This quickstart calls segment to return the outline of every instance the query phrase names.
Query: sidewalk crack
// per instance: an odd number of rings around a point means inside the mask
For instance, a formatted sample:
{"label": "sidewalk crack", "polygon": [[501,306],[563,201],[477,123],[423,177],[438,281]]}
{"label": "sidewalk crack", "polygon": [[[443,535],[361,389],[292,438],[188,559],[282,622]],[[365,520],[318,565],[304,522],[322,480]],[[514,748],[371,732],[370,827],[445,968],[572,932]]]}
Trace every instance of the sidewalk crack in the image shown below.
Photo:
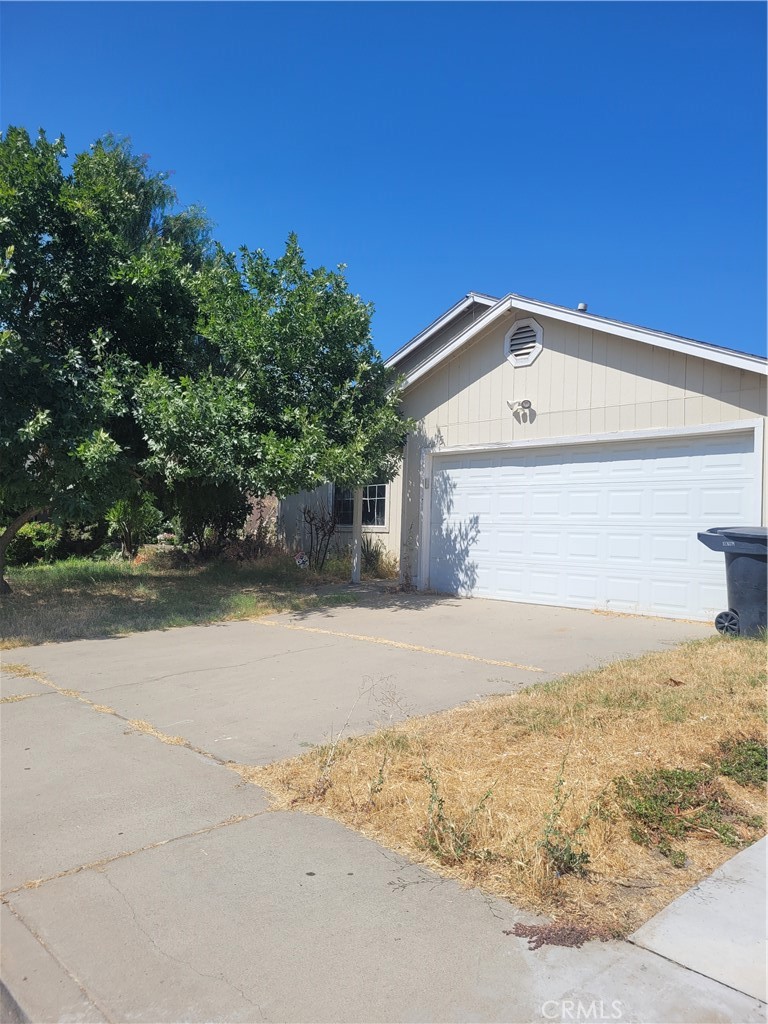
{"label": "sidewalk crack", "polygon": [[222,981],[234,990],[251,1006],[258,1010],[263,1022],[266,1018],[259,1004],[249,997],[243,988],[230,979],[223,972],[213,974],[200,970],[190,962],[174,955],[161,947],[153,935],[139,920],[135,909],[125,894],[110,877],[105,870],[103,876],[112,889],[120,896],[128,909],[137,928],[149,941],[155,950],[162,956],[189,969],[199,977]]}
{"label": "sidewalk crack", "polygon": [[0,900],[4,901],[10,896],[29,889],[35,889],[46,883],[70,876],[80,872],[104,867],[114,862],[162,847],[186,839],[205,834],[249,820],[272,812],[268,808],[251,813],[237,815],[193,831],[153,842],[137,848],[108,856],[98,860],[84,863],[41,878],[30,880],[0,892]]}

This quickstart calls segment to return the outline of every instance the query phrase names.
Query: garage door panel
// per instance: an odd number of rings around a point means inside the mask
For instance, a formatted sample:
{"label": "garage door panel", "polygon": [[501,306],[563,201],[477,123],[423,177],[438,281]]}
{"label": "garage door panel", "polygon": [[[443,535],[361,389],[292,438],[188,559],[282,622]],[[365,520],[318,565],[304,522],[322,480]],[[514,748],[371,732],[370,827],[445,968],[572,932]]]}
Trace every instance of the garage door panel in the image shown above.
{"label": "garage door panel", "polygon": [[498,555],[502,558],[510,556],[521,556],[525,553],[526,547],[526,534],[521,531],[512,531],[501,529],[497,532],[498,544]]}
{"label": "garage door panel", "polygon": [[596,533],[570,532],[566,532],[566,557],[572,560],[584,560],[594,562],[599,556],[600,538]]}
{"label": "garage door panel", "polygon": [[575,480],[593,480],[601,475],[603,468],[601,462],[597,460],[585,458],[576,459],[569,467],[569,475]]}
{"label": "garage door panel", "polygon": [[705,551],[698,541],[694,539],[686,533],[654,533],[650,539],[652,562],[660,566],[668,566],[676,568],[690,564],[699,555],[693,548],[694,543]]}
{"label": "garage door panel", "polygon": [[566,496],[567,508],[569,516],[585,519],[594,519],[599,516],[601,494],[595,490],[590,491],[582,489],[583,485],[579,489],[570,491]]}
{"label": "garage door panel", "polygon": [[[469,495],[463,502],[462,513],[468,515],[489,516],[491,513],[491,495],[487,489],[479,492],[473,487]],[[489,487],[493,485],[489,482]]]}
{"label": "garage door panel", "polygon": [[716,488],[706,488],[701,490],[701,516],[706,519],[716,519],[731,518],[742,513],[744,493],[744,486],[733,485],[728,487]]}
{"label": "garage door panel", "polygon": [[553,532],[554,531],[544,532],[537,530],[531,530],[531,554],[537,558],[549,559],[562,557],[561,546],[564,537],[561,531]]}
{"label": "garage door panel", "polygon": [[566,583],[565,590],[570,603],[582,606],[583,602],[593,603],[599,600],[598,579],[593,575],[580,575],[569,572],[566,576]]}
{"label": "garage door panel", "polygon": [[531,594],[534,599],[545,599],[547,603],[558,596],[560,580],[558,574],[542,572],[538,570],[535,570],[530,573],[530,588]]}
{"label": "garage door panel", "polygon": [[634,489],[628,490],[618,490],[612,489],[608,492],[607,511],[609,518],[643,518],[643,491]]}
{"label": "garage door panel", "polygon": [[519,489],[514,493],[503,492],[498,494],[497,507],[499,516],[505,518],[518,518],[526,515],[525,502],[526,495],[524,491]]}
{"label": "garage door panel", "polygon": [[545,491],[532,492],[532,512],[535,517],[558,517],[561,515],[560,502],[561,492],[558,490],[549,490]]}
{"label": "garage door panel", "polygon": [[525,574],[522,569],[504,568],[499,568],[498,573],[498,587],[499,593],[506,595],[508,600],[522,600],[525,595]]}
{"label": "garage door panel", "polygon": [[642,534],[625,532],[618,533],[608,533],[606,537],[607,556],[609,560],[619,563],[627,563],[642,564],[645,560],[645,554],[644,550],[647,542]]}
{"label": "garage door panel", "polygon": [[683,519],[687,522],[693,521],[692,494],[690,489],[674,489],[665,487],[653,492],[651,503],[651,515],[658,521],[666,519]]}
{"label": "garage door panel", "polygon": [[524,461],[520,460],[519,462],[513,463],[507,463],[501,462],[496,469],[495,481],[502,483],[509,482],[514,483],[518,483],[526,477],[527,471],[527,467]]}
{"label": "garage door panel", "polygon": [[726,606],[723,557],[698,543],[696,531],[718,525],[754,525],[759,493],[759,470],[751,431],[733,435],[539,449],[458,458],[435,455],[431,499],[430,585],[436,589],[513,600],[707,619]]}
{"label": "garage door panel", "polygon": [[687,581],[658,579],[650,581],[650,597],[652,606],[660,612],[672,615],[678,614],[680,609],[690,605],[695,587]]}

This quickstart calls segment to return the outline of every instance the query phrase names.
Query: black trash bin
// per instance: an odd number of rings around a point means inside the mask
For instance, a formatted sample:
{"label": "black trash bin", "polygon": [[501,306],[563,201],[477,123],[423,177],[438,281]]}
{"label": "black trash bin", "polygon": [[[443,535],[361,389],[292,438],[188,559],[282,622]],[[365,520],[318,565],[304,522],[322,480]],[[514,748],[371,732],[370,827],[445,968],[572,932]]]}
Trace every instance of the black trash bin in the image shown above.
{"label": "black trash bin", "polygon": [[729,608],[716,616],[714,624],[720,633],[734,635],[755,636],[766,629],[766,608],[768,601],[768,527],[735,527],[731,528],[715,528],[698,533],[698,539],[712,550],[724,552],[725,556],[728,600]]}

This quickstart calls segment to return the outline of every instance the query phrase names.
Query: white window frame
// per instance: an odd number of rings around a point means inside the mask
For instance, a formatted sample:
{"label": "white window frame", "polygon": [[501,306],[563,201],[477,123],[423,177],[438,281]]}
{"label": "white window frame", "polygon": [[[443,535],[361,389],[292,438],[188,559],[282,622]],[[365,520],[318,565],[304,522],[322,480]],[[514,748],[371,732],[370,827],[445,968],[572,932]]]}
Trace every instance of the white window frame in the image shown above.
{"label": "white window frame", "polygon": [[[389,533],[390,505],[390,484],[375,481],[363,487],[363,500],[365,500],[365,492],[367,487],[379,486],[384,486],[384,523],[381,525],[370,525],[362,524],[362,528],[363,532],[379,533]],[[348,524],[339,524],[337,528],[337,532],[352,532],[353,528],[352,523]],[[333,489],[333,502],[332,506],[335,511],[336,493],[336,487],[334,484]],[[351,490],[348,488],[341,488],[345,490]]]}

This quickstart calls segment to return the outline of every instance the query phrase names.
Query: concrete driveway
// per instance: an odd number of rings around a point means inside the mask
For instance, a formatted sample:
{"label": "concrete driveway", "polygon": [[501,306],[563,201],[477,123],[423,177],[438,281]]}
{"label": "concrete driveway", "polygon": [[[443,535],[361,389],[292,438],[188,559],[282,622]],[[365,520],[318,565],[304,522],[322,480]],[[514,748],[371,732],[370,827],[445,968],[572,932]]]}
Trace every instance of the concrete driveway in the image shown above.
{"label": "concrete driveway", "polygon": [[[447,882],[328,819],[268,810],[266,796],[226,767],[227,760],[256,764],[296,754],[343,727],[361,732],[388,718],[429,712],[489,693],[509,692],[559,674],[711,633],[709,626],[487,602],[408,598],[370,592],[357,607],[4,652],[4,663],[24,663],[49,682],[4,674],[2,715],[2,943],[8,1019],[21,1008],[34,1021],[537,1021],[574,1019],[574,1005],[602,1004],[607,1019],[627,1021],[758,1021],[765,1007],[753,997],[630,943],[593,944],[580,951],[546,948],[534,953],[503,931],[526,917],[509,905]],[[151,730],[188,740],[197,750],[160,741]]]}

